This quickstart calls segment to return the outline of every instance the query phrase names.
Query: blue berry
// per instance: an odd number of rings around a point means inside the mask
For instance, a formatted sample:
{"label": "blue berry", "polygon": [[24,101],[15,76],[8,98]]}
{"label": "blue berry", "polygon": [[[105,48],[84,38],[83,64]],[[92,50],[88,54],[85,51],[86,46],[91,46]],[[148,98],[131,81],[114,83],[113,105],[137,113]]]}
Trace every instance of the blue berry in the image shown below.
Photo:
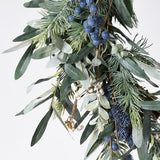
{"label": "blue berry", "polygon": [[85,8],[87,5],[85,0],[81,0],[79,3],[80,7]]}
{"label": "blue berry", "polygon": [[68,16],[68,21],[71,22],[75,21],[75,17],[74,19],[73,15],[69,15],[71,16]]}
{"label": "blue berry", "polygon": [[100,45],[100,40],[99,39],[97,40],[93,40],[93,45],[97,46]]}
{"label": "blue berry", "polygon": [[74,12],[76,16],[77,15],[80,15],[81,11],[81,8],[77,7],[76,7]]}
{"label": "blue berry", "polygon": [[112,145],[112,150],[115,151],[119,148],[118,147],[117,143],[113,142]]}
{"label": "blue berry", "polygon": [[99,28],[97,27],[95,27],[94,30],[95,33],[99,33]]}
{"label": "blue berry", "polygon": [[98,7],[96,5],[92,5],[90,8],[90,12],[92,13],[96,13],[98,11]]}
{"label": "blue berry", "polygon": [[118,133],[118,136],[119,140],[123,140],[127,138],[128,136],[128,132],[126,128],[122,127],[118,127],[118,131],[117,129]]}
{"label": "blue berry", "polygon": [[91,35],[91,39],[94,40],[98,40],[99,37],[97,33],[93,32]]}
{"label": "blue berry", "polygon": [[102,34],[102,38],[106,40],[107,38],[108,40],[109,35],[110,34],[106,31],[103,31]]}
{"label": "blue berry", "polygon": [[92,15],[89,15],[87,18],[88,20],[91,19],[92,19]]}
{"label": "blue berry", "polygon": [[131,133],[126,139],[126,141],[129,147],[131,148],[133,146],[133,142],[132,135]]}
{"label": "blue berry", "polygon": [[85,32],[88,34],[92,32],[92,27],[91,26],[87,26],[86,28],[85,26]]}
{"label": "blue berry", "polygon": [[86,2],[89,6],[90,5],[93,3],[93,0],[86,0]]}
{"label": "blue berry", "polygon": [[88,25],[94,27],[96,23],[94,19],[88,19]]}
{"label": "blue berry", "polygon": [[94,19],[97,24],[98,22],[98,17],[94,15],[92,18]]}
{"label": "blue berry", "polygon": [[110,141],[110,137],[109,136],[105,136],[104,139],[105,142],[109,143]]}
{"label": "blue berry", "polygon": [[113,117],[111,110],[108,111],[109,117]]}
{"label": "blue berry", "polygon": [[102,17],[100,15],[98,18],[98,24],[101,24],[99,25],[103,24],[104,21]]}
{"label": "blue berry", "polygon": [[86,19],[83,23],[83,26],[86,28],[88,25],[89,27],[88,22]]}
{"label": "blue berry", "polygon": [[101,39],[101,43],[104,44],[107,42],[107,39]]}

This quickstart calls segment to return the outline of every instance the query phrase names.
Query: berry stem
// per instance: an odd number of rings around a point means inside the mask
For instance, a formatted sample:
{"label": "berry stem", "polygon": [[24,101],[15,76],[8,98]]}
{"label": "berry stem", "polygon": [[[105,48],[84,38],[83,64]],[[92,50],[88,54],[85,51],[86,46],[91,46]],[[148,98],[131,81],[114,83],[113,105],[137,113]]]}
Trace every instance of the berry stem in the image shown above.
{"label": "berry stem", "polygon": [[102,26],[102,28],[104,28],[106,23],[109,16],[110,11],[113,3],[113,0],[111,0],[109,8],[104,20],[104,22]]}
{"label": "berry stem", "polygon": [[115,125],[116,135],[117,143],[119,146],[119,141],[117,128],[117,121],[115,119]]}
{"label": "berry stem", "polygon": [[76,110],[77,106],[77,100],[78,102],[77,98],[76,98],[73,105],[72,112],[70,116],[71,121],[74,117],[74,114]]}
{"label": "berry stem", "polygon": [[99,0],[99,1],[97,5],[98,9],[99,8],[103,0]]}

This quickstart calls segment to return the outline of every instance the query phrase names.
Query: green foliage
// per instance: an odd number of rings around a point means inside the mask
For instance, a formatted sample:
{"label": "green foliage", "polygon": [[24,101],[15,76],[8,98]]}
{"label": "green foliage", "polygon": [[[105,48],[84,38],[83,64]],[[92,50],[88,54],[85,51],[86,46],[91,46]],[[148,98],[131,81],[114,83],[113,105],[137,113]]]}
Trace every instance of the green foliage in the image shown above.
{"label": "green foliage", "polygon": [[[25,72],[31,60],[40,60],[44,58],[50,58],[47,67],[58,67],[56,74],[49,77],[39,79],[28,87],[27,92],[30,92],[32,88],[36,85],[56,78],[57,83],[38,97],[30,102],[18,115],[25,114],[47,101],[51,99],[51,104],[49,110],[40,122],[32,138],[31,146],[35,145],[43,135],[49,120],[53,113],[54,118],[57,117],[66,130],[73,129],[79,129],[80,125],[88,116],[92,115],[81,136],[80,143],[83,143],[92,135],[86,154],[85,159],[101,145],[102,149],[96,160],[111,159],[122,159],[134,149],[138,149],[138,155],[140,160],[149,160],[160,157],[160,151],[159,147],[160,143],[159,139],[157,138],[160,133],[160,124],[156,121],[160,114],[160,103],[156,96],[160,95],[160,91],[156,91],[155,93],[151,93],[141,85],[141,80],[145,80],[155,87],[160,87],[152,81],[150,76],[160,81],[160,63],[153,59],[146,50],[149,46],[147,44],[147,39],[142,37],[137,41],[137,36],[132,40],[123,32],[112,24],[114,19],[120,23],[128,32],[131,28],[136,27],[137,21],[133,5],[133,0],[94,0],[95,4],[99,7],[97,15],[106,20],[100,25],[98,25],[100,31],[99,36],[103,30],[108,30],[109,36],[106,43],[94,46],[91,39],[91,34],[86,34],[84,28],[83,23],[90,14],[88,8],[81,8],[82,11],[80,15],[74,15],[74,8],[79,7],[79,1],[73,0],[33,0],[23,5],[28,8],[41,8],[41,12],[42,18],[38,20],[30,21],[23,31],[24,33],[13,40],[15,42],[21,42],[21,43],[3,52],[4,53],[15,51],[27,45],[30,45],[19,62],[15,72],[15,79],[19,79]],[[122,140],[118,138],[119,134],[118,131],[121,126],[118,120],[125,117],[125,113],[129,116],[123,122],[127,121],[131,122],[126,128],[127,134],[132,135],[133,147],[127,145],[127,139]],[[112,151],[111,143],[105,142],[103,138],[109,135],[113,142],[118,142],[118,150]],[[69,23],[68,18],[69,15],[73,15],[76,21]],[[65,121],[62,117],[66,110],[69,118]],[[82,101],[81,110],[79,111],[79,100]],[[124,47],[124,44],[130,44],[130,49]],[[119,119],[117,119],[112,111],[114,110]],[[84,109],[82,117],[80,113]],[[113,110],[116,105],[120,106]]]}

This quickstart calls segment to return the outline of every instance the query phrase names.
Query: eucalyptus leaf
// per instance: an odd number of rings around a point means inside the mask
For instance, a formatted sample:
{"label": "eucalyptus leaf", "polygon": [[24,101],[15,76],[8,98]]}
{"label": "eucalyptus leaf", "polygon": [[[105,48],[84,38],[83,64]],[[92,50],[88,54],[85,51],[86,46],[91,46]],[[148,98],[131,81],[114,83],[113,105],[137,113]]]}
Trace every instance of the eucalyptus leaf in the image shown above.
{"label": "eucalyptus leaf", "polygon": [[41,32],[37,31],[37,29],[32,30],[31,32],[27,32],[17,37],[12,41],[16,42],[23,41],[27,40],[36,36]]}
{"label": "eucalyptus leaf", "polygon": [[146,110],[155,111],[159,111],[160,109],[160,101],[140,101],[139,103],[142,109]]}
{"label": "eucalyptus leaf", "polygon": [[89,111],[93,111],[97,109],[99,105],[99,101],[98,100],[94,100],[94,101],[89,103],[86,107],[86,110]]}
{"label": "eucalyptus leaf", "polygon": [[40,122],[37,127],[35,132],[34,133],[33,138],[32,136],[31,146],[35,145],[41,138],[43,135],[46,129],[48,122],[51,117],[53,110],[52,106]]}
{"label": "eucalyptus leaf", "polygon": [[133,141],[137,148],[140,148],[142,144],[143,140],[143,128],[139,125],[138,124],[137,128],[132,128],[132,135]]}
{"label": "eucalyptus leaf", "polygon": [[96,66],[102,65],[101,64],[101,60],[96,57],[92,60],[91,64],[95,67]]}
{"label": "eucalyptus leaf", "polygon": [[95,100],[96,100],[97,96],[95,93],[88,94],[88,92],[84,97],[81,107],[80,111],[81,109],[81,111],[88,106],[89,102],[91,102]]}
{"label": "eucalyptus leaf", "polygon": [[102,117],[106,122],[109,118],[109,116],[108,112],[103,109],[104,108],[99,107],[98,110],[99,108],[99,116]]}
{"label": "eucalyptus leaf", "polygon": [[97,118],[97,113],[93,115],[91,119],[90,119],[83,132],[80,140],[80,144],[83,144],[94,130],[96,126],[97,125],[90,125],[90,121],[92,121],[96,116]]}
{"label": "eucalyptus leaf", "polygon": [[98,98],[101,105],[106,109],[110,109],[110,104],[108,100],[102,95],[101,94]]}
{"label": "eucalyptus leaf", "polygon": [[89,44],[85,46],[77,53],[77,52],[72,54],[72,55],[69,56],[67,63],[74,64],[77,62],[81,61],[83,59],[88,56],[88,54],[92,52],[95,47],[94,47],[92,43],[89,43]]}
{"label": "eucalyptus leaf", "polygon": [[51,45],[47,46],[37,49],[34,53],[33,52],[32,59],[41,59],[46,57],[51,56],[55,54],[58,54],[60,51],[58,48],[54,47]]}
{"label": "eucalyptus leaf", "polygon": [[15,73],[15,78],[16,80],[20,78],[25,72],[31,60],[31,57],[33,52],[35,48],[35,44],[31,44],[22,57],[17,66]]}
{"label": "eucalyptus leaf", "polygon": [[158,80],[160,80],[160,71],[159,71],[155,68],[148,65],[140,62],[138,61],[137,60],[138,65],[149,75]]}
{"label": "eucalyptus leaf", "polygon": [[59,37],[57,36],[55,36],[55,44],[57,48],[61,51],[65,53],[70,54],[72,53],[72,48],[69,44]]}
{"label": "eucalyptus leaf", "polygon": [[121,20],[123,20],[128,27],[132,28],[133,27],[132,18],[124,2],[124,0],[115,0],[114,2],[116,7],[118,11],[119,16],[120,14]]}
{"label": "eucalyptus leaf", "polygon": [[84,77],[81,71],[73,66],[74,65],[69,64],[65,64],[65,71],[67,75],[76,81],[79,80],[84,80]]}
{"label": "eucalyptus leaf", "polygon": [[57,57],[57,55],[56,55],[52,57],[49,61],[46,66],[48,68],[55,67],[61,64],[62,63]]}
{"label": "eucalyptus leaf", "polygon": [[46,0],[34,0],[24,3],[24,6],[27,8],[39,8],[39,4],[45,1]]}
{"label": "eucalyptus leaf", "polygon": [[31,44],[32,43],[32,39],[30,39],[28,40],[23,42],[13,47],[2,52],[3,53],[7,53],[15,51],[24,47]]}
{"label": "eucalyptus leaf", "polygon": [[49,95],[51,93],[55,92],[56,90],[55,89],[57,88],[53,87],[52,88],[48,90],[35,99],[30,102],[21,112],[16,115],[18,115],[25,114],[29,112],[35,108],[39,105],[41,104],[50,98],[52,98],[50,96],[46,98],[43,98]]}

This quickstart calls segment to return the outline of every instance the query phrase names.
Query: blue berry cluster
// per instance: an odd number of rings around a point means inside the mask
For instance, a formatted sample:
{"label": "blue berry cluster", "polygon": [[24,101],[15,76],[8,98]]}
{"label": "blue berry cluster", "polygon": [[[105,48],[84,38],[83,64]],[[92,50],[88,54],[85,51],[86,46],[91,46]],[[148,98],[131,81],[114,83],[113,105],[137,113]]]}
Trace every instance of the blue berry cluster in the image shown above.
{"label": "blue berry cluster", "polygon": [[[133,141],[131,131],[131,123],[130,116],[128,110],[125,110],[124,112],[124,106],[119,104],[120,99],[117,99],[118,102],[112,106],[110,110],[108,110],[108,111],[110,118],[114,118],[116,120],[117,124],[117,128],[118,136],[119,140],[126,140],[127,143],[130,148],[133,146]],[[104,85],[103,86],[102,88],[104,92],[104,96],[110,101],[112,96],[112,91],[111,87],[108,83]],[[108,141],[107,137],[106,136],[104,139],[107,143]]]}
{"label": "blue berry cluster", "polygon": [[[101,27],[104,21],[102,17],[98,15],[98,7],[94,4],[94,0],[82,0],[79,2],[79,6],[81,7],[76,7],[74,11],[75,16],[76,15],[80,15],[82,11],[81,8],[85,8],[89,9],[90,13],[90,14],[86,20],[84,21],[83,22],[84,29],[87,34],[90,34],[91,40],[92,38],[93,45],[98,46],[98,45],[106,43],[109,37],[109,33],[106,30],[102,31]],[[73,15],[70,15],[68,18],[68,20],[70,23],[74,21],[75,21],[75,19]]]}

